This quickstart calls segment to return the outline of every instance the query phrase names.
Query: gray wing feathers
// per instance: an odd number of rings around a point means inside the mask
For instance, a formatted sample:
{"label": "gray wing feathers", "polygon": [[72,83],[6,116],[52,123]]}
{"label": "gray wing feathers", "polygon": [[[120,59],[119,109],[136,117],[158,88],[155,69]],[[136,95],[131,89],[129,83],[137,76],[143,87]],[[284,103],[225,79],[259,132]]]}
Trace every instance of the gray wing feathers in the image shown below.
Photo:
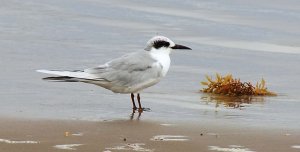
{"label": "gray wing feathers", "polygon": [[86,69],[85,72],[92,74],[96,77],[100,79],[103,79],[115,85],[122,86],[127,86],[129,87],[138,84],[143,83],[146,81],[150,81],[157,78],[161,77],[161,71],[162,67],[160,66],[153,66],[153,63],[157,62],[155,61],[157,60],[152,59],[150,55],[146,52],[139,52],[135,53],[129,54],[113,60],[103,65],[94,68]]}
{"label": "gray wing feathers", "polygon": [[106,71],[107,71],[108,65],[104,64],[105,65],[101,65],[97,67],[85,69],[84,72],[91,74],[96,74],[94,75],[99,74],[100,74]]}

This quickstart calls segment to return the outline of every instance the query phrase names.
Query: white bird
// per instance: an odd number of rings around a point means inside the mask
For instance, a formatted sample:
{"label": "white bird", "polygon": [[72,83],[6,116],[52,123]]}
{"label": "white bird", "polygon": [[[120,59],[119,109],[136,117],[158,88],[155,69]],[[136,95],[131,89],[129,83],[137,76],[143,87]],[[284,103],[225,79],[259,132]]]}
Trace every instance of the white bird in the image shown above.
{"label": "white bird", "polygon": [[140,96],[139,92],[146,88],[147,88],[156,84],[166,75],[169,69],[171,61],[169,56],[173,49],[191,49],[185,46],[176,44],[168,38],[163,36],[155,36],[148,41],[146,47],[143,51],[127,54],[119,58],[114,59],[102,65],[93,68],[89,68],[84,70],[67,71],[47,70],[36,70],[39,72],[55,75],[55,77],[47,77],[43,79],[50,80],[72,82],[81,82],[93,84],[97,85],[117,93],[131,94],[131,98],[134,111],[137,109],[134,99],[134,93],[137,93],[137,98],[139,106],[139,111],[143,111],[140,100]]}

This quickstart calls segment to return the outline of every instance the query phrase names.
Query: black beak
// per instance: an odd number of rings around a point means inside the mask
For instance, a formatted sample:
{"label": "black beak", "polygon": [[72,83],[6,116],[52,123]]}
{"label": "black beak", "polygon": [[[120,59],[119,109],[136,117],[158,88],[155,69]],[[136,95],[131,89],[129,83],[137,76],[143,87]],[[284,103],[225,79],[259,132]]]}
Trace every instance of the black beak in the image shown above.
{"label": "black beak", "polygon": [[176,45],[170,48],[175,49],[182,49],[193,50],[191,48],[181,45],[177,44],[174,44]]}

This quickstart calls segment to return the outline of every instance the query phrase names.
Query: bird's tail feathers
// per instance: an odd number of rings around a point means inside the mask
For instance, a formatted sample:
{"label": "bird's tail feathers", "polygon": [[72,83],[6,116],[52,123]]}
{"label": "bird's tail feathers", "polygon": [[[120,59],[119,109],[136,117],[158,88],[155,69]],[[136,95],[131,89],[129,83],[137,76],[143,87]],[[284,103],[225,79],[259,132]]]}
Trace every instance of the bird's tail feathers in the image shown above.
{"label": "bird's tail feathers", "polygon": [[57,82],[84,82],[88,83],[96,81],[109,81],[103,78],[99,78],[99,76],[82,71],[78,70],[72,71],[67,71],[49,70],[37,70],[37,72],[38,72],[55,75],[55,76],[50,77],[46,77],[42,79],[45,80]]}
{"label": "bird's tail feathers", "polygon": [[77,78],[65,76],[59,76],[55,77],[46,77],[42,79],[45,80],[59,82],[79,82],[79,79]]}
{"label": "bird's tail feathers", "polygon": [[[93,79],[96,77],[92,75],[83,71],[78,70],[72,71],[68,71],[64,70],[66,71],[54,70],[37,70],[37,72],[39,72],[49,74],[55,75],[62,78],[71,78],[69,77],[73,78],[88,79]],[[54,77],[49,77],[52,78]]]}

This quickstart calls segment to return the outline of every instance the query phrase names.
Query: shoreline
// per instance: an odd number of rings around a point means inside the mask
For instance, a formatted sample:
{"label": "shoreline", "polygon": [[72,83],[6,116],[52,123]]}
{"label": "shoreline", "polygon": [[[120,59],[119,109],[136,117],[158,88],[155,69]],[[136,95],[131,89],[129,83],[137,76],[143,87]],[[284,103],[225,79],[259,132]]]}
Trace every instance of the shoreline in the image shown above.
{"label": "shoreline", "polygon": [[33,150],[38,151],[59,151],[64,150],[112,152],[117,151],[202,151],[239,151],[243,152],[258,151],[298,151],[300,132],[295,130],[283,130],[269,129],[271,130],[257,128],[232,126],[226,125],[222,126],[214,124],[199,124],[167,123],[143,120],[124,120],[102,121],[61,120],[54,120],[6,118],[0,117],[1,124],[0,129],[0,149],[12,152],[18,152],[21,148],[23,152],[29,152]]}

